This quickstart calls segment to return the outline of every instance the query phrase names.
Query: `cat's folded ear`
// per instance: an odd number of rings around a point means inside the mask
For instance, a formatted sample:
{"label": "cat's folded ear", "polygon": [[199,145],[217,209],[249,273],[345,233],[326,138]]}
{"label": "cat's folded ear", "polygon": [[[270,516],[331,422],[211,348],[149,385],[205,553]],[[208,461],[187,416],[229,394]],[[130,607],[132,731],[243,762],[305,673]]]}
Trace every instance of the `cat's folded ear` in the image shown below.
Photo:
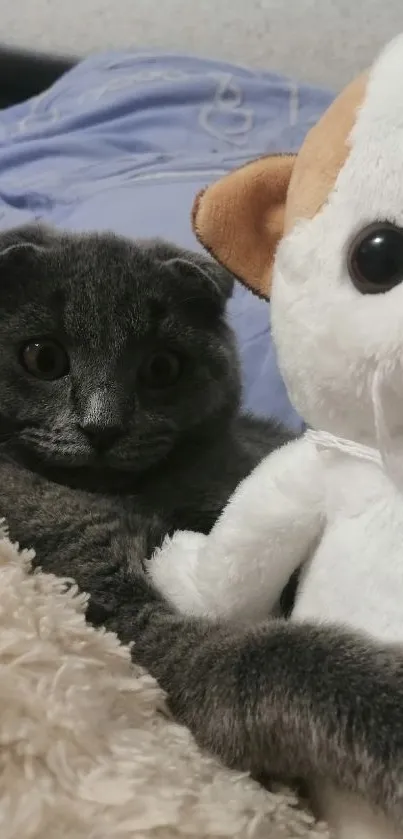
{"label": "cat's folded ear", "polygon": [[41,225],[32,224],[6,230],[0,233],[0,260],[37,251],[47,250],[54,245],[55,240],[55,236],[49,228]]}
{"label": "cat's folded ear", "polygon": [[166,267],[175,272],[177,277],[182,277],[188,293],[202,300],[208,301],[222,311],[228,299],[232,294],[234,285],[234,278],[232,274],[219,264],[201,254],[194,253],[189,256],[178,256],[168,260]]}

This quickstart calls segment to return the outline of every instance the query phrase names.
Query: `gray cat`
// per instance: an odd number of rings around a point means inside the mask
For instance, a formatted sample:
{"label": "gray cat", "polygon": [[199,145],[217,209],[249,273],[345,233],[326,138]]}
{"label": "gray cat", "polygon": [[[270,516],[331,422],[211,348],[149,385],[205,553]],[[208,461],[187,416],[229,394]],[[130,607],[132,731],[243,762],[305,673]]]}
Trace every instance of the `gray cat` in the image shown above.
{"label": "gray cat", "polygon": [[92,595],[91,617],[112,626],[128,585],[130,568],[146,559],[167,534],[179,528],[209,531],[238,483],[264,455],[290,436],[274,424],[240,415],[240,374],[234,337],[225,320],[225,304],[233,288],[233,277],[206,257],[183,251],[162,241],[135,243],[110,235],[66,236],[41,227],[28,227],[0,234],[0,514],[7,518],[12,538],[35,547],[42,568],[72,578]]}

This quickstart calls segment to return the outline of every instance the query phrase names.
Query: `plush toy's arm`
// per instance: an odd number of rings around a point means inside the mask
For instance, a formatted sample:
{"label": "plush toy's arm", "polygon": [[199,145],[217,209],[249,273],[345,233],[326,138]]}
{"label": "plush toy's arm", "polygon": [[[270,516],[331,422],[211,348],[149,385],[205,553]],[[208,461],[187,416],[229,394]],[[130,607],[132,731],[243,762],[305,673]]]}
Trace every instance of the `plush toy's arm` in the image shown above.
{"label": "plush toy's arm", "polygon": [[178,533],[157,552],[150,565],[150,572],[153,582],[163,595],[183,613],[248,621],[266,617],[278,602],[281,593],[295,569],[303,563],[321,530],[323,492],[322,483],[321,463],[313,444],[304,437],[269,455],[238,488],[209,536],[184,532]]}

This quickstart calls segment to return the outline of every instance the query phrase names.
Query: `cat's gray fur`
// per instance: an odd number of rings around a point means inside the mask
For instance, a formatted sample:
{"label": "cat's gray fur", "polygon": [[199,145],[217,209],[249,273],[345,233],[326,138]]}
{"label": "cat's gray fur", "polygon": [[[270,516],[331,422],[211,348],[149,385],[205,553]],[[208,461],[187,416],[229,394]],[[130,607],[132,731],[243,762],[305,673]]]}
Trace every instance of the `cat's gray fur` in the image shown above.
{"label": "cat's gray fur", "polygon": [[[240,415],[240,373],[234,337],[225,320],[225,305],[233,287],[233,277],[204,256],[190,253],[162,241],[135,243],[110,235],[73,236],[56,233],[40,227],[26,227],[0,235],[0,514],[7,517],[12,538],[35,548],[43,568],[74,579],[91,594],[99,617],[112,620],[127,582],[126,566],[144,560],[167,533],[179,528],[209,531],[238,483],[264,455],[290,437],[287,432],[274,424]],[[41,337],[56,339],[70,354],[70,373],[54,381],[42,381],[27,373],[20,361],[25,343]],[[151,354],[168,349],[180,359],[182,373],[173,387],[154,391],[145,385],[141,373]]]}
{"label": "cat's gray fur", "polygon": [[[74,578],[91,596],[88,619],[117,631],[123,641],[135,641],[133,656],[153,673],[167,692],[175,715],[191,729],[199,743],[231,765],[251,771],[254,775],[325,776],[351,790],[364,793],[399,822],[403,820],[403,656],[399,653],[379,650],[363,640],[336,630],[273,621],[248,631],[181,618],[155,592],[144,577],[144,561],[166,533],[180,527],[208,531],[238,482],[267,452],[288,438],[280,429],[239,416],[240,383],[233,338],[223,318],[224,306],[233,284],[230,276],[202,257],[187,254],[163,243],[135,244],[109,236],[72,237],[29,228],[0,236],[0,512],[8,518],[12,537],[36,549],[43,569]],[[137,366],[151,345],[162,340],[179,347],[194,360],[174,398],[151,402],[137,389]],[[21,369],[20,352],[24,341],[51,333],[70,347],[72,374],[55,385],[34,380]],[[95,416],[91,396],[97,390]]]}
{"label": "cat's gray fur", "polygon": [[401,828],[403,821],[403,654],[401,650],[378,647],[367,639],[330,627],[296,623],[275,619],[248,630],[180,616],[154,590],[144,575],[138,572],[133,578],[132,598],[121,604],[119,616],[113,627],[127,641],[134,641],[133,659],[147,668],[156,678],[167,694],[172,711],[178,720],[190,728],[197,742],[231,767],[246,770],[259,780],[272,776],[305,781],[328,780],[348,791],[364,795],[374,806],[378,806]]}

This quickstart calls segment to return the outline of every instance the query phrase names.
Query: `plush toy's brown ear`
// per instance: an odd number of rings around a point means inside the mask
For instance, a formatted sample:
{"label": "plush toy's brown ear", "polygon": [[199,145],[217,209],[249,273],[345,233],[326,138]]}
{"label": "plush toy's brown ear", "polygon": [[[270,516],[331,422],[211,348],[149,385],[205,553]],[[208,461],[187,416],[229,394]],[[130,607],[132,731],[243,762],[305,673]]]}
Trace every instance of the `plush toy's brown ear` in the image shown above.
{"label": "plush toy's brown ear", "polygon": [[286,196],[295,159],[292,155],[276,155],[258,159],[226,175],[197,196],[193,209],[193,229],[199,241],[219,262],[258,295],[268,297],[270,293],[272,267],[276,248],[283,234]]}

